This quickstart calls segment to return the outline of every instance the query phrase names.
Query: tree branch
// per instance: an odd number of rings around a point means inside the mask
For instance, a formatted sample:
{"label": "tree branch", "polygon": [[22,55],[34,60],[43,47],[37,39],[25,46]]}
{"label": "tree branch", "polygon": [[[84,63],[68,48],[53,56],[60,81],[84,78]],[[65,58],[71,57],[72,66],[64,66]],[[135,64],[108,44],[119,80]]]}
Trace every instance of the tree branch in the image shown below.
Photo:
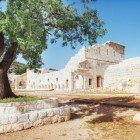
{"label": "tree branch", "polygon": [[11,44],[11,45],[7,50],[1,63],[2,63],[3,69],[4,71],[8,71],[8,70],[10,67],[16,56],[17,51],[18,47],[18,43],[14,42],[12,43]]}

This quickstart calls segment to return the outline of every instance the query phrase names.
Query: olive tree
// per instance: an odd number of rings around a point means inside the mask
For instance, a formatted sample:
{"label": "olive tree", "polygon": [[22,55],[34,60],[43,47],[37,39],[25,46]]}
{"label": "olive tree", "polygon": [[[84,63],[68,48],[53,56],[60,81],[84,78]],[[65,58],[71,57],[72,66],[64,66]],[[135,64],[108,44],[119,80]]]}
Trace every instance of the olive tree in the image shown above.
{"label": "olive tree", "polygon": [[23,58],[28,62],[28,66],[34,69],[40,67],[42,64],[41,54],[47,47],[48,42],[55,43],[60,38],[63,46],[70,45],[73,49],[78,42],[82,44],[86,41],[90,44],[96,43],[97,38],[105,35],[106,31],[104,27],[104,23],[99,19],[97,9],[89,8],[88,4],[94,2],[94,0],[76,0],[82,5],[82,12],[81,8],[77,8],[76,4],[72,3],[67,0],[69,4],[65,4],[63,0],[5,0],[6,8],[4,11],[0,11],[0,55],[1,59],[0,66],[0,98],[14,97],[14,94],[10,87],[7,74],[8,70],[18,54],[22,54]]}

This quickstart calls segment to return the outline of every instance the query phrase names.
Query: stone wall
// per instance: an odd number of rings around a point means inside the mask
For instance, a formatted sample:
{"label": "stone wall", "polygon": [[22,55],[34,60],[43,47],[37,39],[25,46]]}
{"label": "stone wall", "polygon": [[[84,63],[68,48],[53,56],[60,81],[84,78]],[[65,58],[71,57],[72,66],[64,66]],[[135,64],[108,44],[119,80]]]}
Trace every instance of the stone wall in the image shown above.
{"label": "stone wall", "polygon": [[[28,103],[1,103],[0,106],[0,113],[1,111],[0,120],[0,133],[12,132],[26,129],[37,126],[59,122],[68,121],[70,118],[70,107],[67,106],[63,107],[57,107],[58,106],[58,102],[57,100],[43,101],[39,100],[41,101],[37,101]],[[56,107],[56,108],[52,108],[52,107]]]}
{"label": "stone wall", "polygon": [[140,93],[140,57],[136,57],[138,58],[133,58],[125,60],[122,62],[116,65],[109,66],[105,72],[104,79],[104,87],[108,88],[121,90],[125,92],[134,93]]}

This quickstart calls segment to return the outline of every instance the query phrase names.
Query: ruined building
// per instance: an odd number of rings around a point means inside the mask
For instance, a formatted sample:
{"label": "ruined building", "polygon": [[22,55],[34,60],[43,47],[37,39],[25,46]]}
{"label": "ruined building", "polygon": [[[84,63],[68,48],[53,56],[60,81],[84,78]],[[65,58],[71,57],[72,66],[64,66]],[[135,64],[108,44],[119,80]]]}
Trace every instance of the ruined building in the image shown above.
{"label": "ruined building", "polygon": [[106,68],[110,65],[118,64],[120,62],[124,59],[124,51],[125,47],[122,45],[115,43],[111,41],[109,41],[102,45],[96,45],[89,47],[82,47],[80,51],[73,57],[71,58],[65,67],[65,68],[58,71],[41,70],[43,71],[39,73],[34,73],[33,71],[29,70],[27,70],[26,77],[26,89],[29,90],[42,90],[69,91],[86,89],[90,89],[103,86],[104,74]]}

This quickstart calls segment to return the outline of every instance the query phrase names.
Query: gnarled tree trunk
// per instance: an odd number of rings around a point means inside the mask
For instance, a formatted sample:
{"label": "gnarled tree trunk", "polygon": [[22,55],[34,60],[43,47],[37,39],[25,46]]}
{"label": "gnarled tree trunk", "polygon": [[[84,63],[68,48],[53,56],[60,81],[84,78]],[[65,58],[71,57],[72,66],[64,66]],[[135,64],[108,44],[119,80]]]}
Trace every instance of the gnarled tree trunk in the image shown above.
{"label": "gnarled tree trunk", "polygon": [[5,50],[4,42],[4,37],[3,33],[0,33],[0,56],[2,56],[4,52],[4,49],[5,51],[6,51],[2,60],[0,63],[0,98],[1,98],[15,97],[16,95],[12,92],[8,78],[7,72],[10,67],[16,56],[17,48],[18,48],[18,44],[14,42],[12,43],[11,44],[11,45],[7,50]]}
{"label": "gnarled tree trunk", "polygon": [[7,73],[8,72],[4,72],[1,68],[0,73],[0,98],[7,98],[12,97],[16,97],[16,95],[12,92],[8,78]]}

